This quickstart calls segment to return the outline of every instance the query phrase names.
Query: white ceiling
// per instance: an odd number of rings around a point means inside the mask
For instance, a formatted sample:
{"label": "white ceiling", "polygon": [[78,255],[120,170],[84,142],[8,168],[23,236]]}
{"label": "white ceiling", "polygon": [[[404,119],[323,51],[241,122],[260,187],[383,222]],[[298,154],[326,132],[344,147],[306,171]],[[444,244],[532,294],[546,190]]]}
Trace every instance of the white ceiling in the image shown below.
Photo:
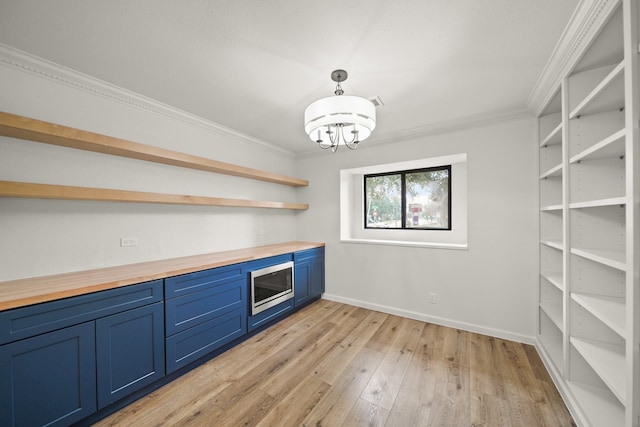
{"label": "white ceiling", "polygon": [[331,70],[344,67],[350,74],[343,86],[345,94],[366,97],[379,96],[385,105],[378,108],[378,126],[370,140],[387,139],[461,119],[526,110],[529,97],[579,0],[315,0],[134,0],[0,0],[0,42],[18,49],[154,99],[296,153],[317,150],[303,131],[303,112],[307,105],[319,98],[332,95],[335,85],[330,79]]}

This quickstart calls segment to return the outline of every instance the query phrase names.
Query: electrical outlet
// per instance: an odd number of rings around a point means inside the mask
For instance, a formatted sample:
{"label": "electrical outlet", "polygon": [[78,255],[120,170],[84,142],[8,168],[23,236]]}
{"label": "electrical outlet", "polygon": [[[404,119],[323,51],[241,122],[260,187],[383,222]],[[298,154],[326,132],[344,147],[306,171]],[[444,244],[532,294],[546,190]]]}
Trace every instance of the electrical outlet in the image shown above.
{"label": "electrical outlet", "polygon": [[436,304],[436,300],[437,294],[435,293],[429,293],[429,303],[434,304]]}
{"label": "electrical outlet", "polygon": [[121,238],[120,241],[120,246],[122,247],[126,247],[137,246],[138,244],[138,239],[133,237],[128,237],[130,238]]}

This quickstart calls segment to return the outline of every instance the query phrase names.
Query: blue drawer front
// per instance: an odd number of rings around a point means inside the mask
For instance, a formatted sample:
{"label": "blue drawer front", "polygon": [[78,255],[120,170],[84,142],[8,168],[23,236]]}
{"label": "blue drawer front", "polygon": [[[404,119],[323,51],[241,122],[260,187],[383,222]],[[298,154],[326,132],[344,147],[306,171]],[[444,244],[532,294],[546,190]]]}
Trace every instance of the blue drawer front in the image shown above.
{"label": "blue drawer front", "polygon": [[54,301],[16,309],[0,312],[0,344],[18,340],[109,315],[164,300],[163,295],[162,279],[143,283]]}
{"label": "blue drawer front", "polygon": [[246,279],[242,278],[231,282],[168,300],[166,304],[166,312],[165,323],[166,335],[169,336],[188,329],[199,324],[218,317],[231,311],[241,309],[246,312],[247,302],[247,292]]}
{"label": "blue drawer front", "polygon": [[236,338],[240,337],[247,332],[246,323],[246,309],[240,309],[194,327],[186,331],[181,332],[166,339],[166,372],[170,373],[202,357]]}
{"label": "blue drawer front", "polygon": [[299,261],[310,258],[320,257],[324,257],[324,247],[317,247],[319,248],[315,248],[296,252],[293,255],[294,261]]}
{"label": "blue drawer front", "polygon": [[248,272],[266,267],[275,265],[289,261],[293,260],[292,253],[286,254],[259,259],[247,262],[246,264],[246,268]]}
{"label": "blue drawer front", "polygon": [[285,314],[293,309],[294,305],[294,299],[289,299],[256,315],[248,317],[248,330],[251,331],[275,319],[285,315]]}
{"label": "blue drawer front", "polygon": [[243,277],[245,264],[241,263],[222,267],[172,277],[165,279],[165,286],[166,298],[168,299],[194,292],[229,281]]}

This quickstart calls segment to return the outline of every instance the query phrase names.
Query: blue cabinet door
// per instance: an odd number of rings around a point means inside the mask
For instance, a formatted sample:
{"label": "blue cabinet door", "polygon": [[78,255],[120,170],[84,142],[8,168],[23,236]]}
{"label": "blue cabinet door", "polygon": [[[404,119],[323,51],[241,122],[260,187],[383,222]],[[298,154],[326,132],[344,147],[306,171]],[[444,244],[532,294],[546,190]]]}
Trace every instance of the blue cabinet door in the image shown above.
{"label": "blue cabinet door", "polygon": [[324,257],[317,257],[310,261],[309,289],[309,293],[311,298],[316,298],[320,296],[325,290],[324,265]]}
{"label": "blue cabinet door", "polygon": [[309,284],[310,286],[311,265],[308,259],[307,260],[296,262],[294,272],[294,297],[296,306],[305,303],[310,297],[310,291]]}
{"label": "blue cabinet door", "polygon": [[127,311],[96,320],[97,381],[98,399],[98,405],[100,409],[164,376],[165,370],[164,347],[164,311],[163,302],[150,305]]}
{"label": "blue cabinet door", "polygon": [[80,420],[96,411],[95,338],[94,322],[87,322],[30,338],[0,346],[0,419],[3,426],[66,426]]}
{"label": "blue cabinet door", "polygon": [[304,304],[321,296],[325,289],[324,268],[324,248],[315,248],[294,253],[295,267],[294,287],[295,289],[295,300],[296,306]]}

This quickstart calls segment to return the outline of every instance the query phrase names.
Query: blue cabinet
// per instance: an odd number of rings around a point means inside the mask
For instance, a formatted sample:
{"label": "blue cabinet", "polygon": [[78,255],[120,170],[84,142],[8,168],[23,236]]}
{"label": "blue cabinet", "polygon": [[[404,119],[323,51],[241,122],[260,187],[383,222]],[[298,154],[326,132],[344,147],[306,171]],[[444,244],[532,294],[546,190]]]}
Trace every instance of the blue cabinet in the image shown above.
{"label": "blue cabinet", "polygon": [[0,346],[0,421],[3,426],[65,426],[80,420],[96,411],[95,337],[94,330],[94,322],[88,322]]}
{"label": "blue cabinet", "polygon": [[0,312],[0,424],[11,426],[48,426],[69,425],[90,415],[105,406],[164,376],[164,320],[162,280],[158,280]]}
{"label": "blue cabinet", "polygon": [[[79,421],[139,390],[184,367],[259,328],[275,322],[307,303],[319,297],[324,291],[324,248],[314,248],[196,272],[0,312],[0,426],[66,426]],[[249,312],[249,272],[258,269],[294,260],[294,298],[252,316]]]}
{"label": "blue cabinet", "polygon": [[171,277],[165,280],[166,301],[165,305],[166,339],[166,372],[170,373],[195,361],[235,339],[247,333],[247,282],[244,263]]}
{"label": "blue cabinet", "polygon": [[324,268],[324,247],[295,252],[294,255],[295,268],[294,283],[294,298],[296,306],[301,306],[321,296],[325,289]]}
{"label": "blue cabinet", "polygon": [[164,343],[164,307],[162,302],[101,318],[96,320],[97,383],[98,410],[163,377],[165,372]]}

